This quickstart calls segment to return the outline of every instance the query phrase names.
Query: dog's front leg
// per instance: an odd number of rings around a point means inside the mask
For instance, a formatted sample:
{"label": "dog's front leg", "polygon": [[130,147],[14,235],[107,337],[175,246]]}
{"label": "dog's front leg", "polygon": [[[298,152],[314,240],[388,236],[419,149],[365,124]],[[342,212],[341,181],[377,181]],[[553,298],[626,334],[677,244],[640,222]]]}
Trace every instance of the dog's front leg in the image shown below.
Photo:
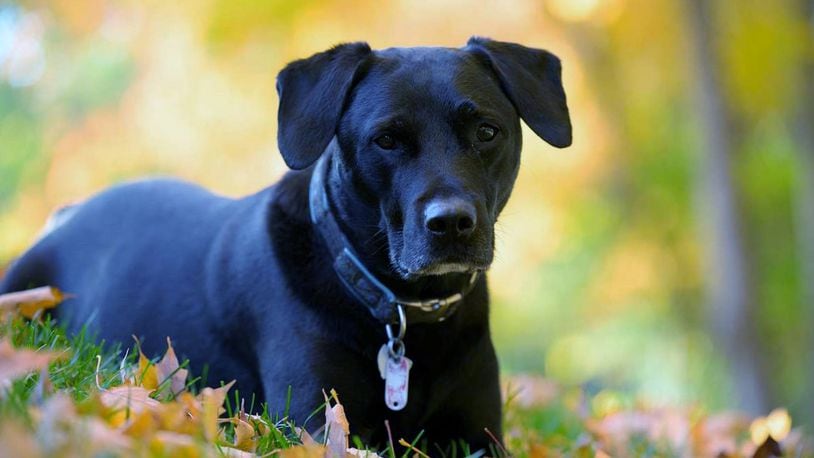
{"label": "dog's front leg", "polygon": [[462,441],[468,445],[472,454],[481,448],[488,452],[491,444],[499,449],[501,445],[495,444],[495,439],[502,442],[502,407],[498,371],[498,364],[491,338],[487,334],[471,351],[476,358],[469,362],[463,370],[460,377],[456,378],[457,382],[449,397],[430,419],[427,426],[428,438],[443,447],[447,443]]}

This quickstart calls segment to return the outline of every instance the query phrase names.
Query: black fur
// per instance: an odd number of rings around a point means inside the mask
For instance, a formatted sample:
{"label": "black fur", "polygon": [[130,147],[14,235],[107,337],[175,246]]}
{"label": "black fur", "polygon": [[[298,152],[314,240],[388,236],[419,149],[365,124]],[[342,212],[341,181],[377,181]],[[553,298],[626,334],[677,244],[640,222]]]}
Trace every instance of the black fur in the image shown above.
{"label": "black fur", "polygon": [[[72,213],[14,263],[0,285],[0,293],[48,284],[77,295],[57,308],[57,317],[73,332],[86,325],[102,339],[129,343],[131,334],[139,335],[148,354],[160,354],[167,336],[197,374],[208,364],[209,384],[236,379],[241,394],[267,401],[271,411],[283,410],[288,386],[292,388],[291,417],[301,422],[322,400],[322,389],[339,391],[354,433],[370,444],[385,444],[384,420],[389,419],[395,437],[413,438],[423,428],[429,441],[444,444],[460,438],[477,447],[490,443],[484,428],[501,435],[498,366],[489,332],[487,288],[484,276],[450,319],[441,323],[408,325],[406,340],[407,356],[413,360],[408,407],[397,413],[386,409],[375,357],[385,338],[384,328],[344,289],[332,269],[330,257],[309,219],[308,192],[311,169],[290,171],[278,184],[237,201],[217,196],[195,185],[169,180],[151,180],[116,186],[71,209]],[[494,222],[509,197],[519,165],[521,138],[518,112],[547,142],[560,147],[570,143],[571,130],[557,59],[544,51],[475,38],[464,48],[395,48],[372,52],[366,44],[343,45],[289,65],[278,77],[280,150],[290,168],[305,169],[322,154],[334,155],[327,188],[339,222],[365,264],[400,296],[439,297],[459,291],[473,269],[487,269],[493,258]],[[471,204],[477,221],[471,235],[449,239],[430,232],[425,220],[427,204],[451,201]],[[498,130],[493,140],[483,140],[480,132],[485,124]],[[382,147],[381,136],[389,135],[394,147]]]}

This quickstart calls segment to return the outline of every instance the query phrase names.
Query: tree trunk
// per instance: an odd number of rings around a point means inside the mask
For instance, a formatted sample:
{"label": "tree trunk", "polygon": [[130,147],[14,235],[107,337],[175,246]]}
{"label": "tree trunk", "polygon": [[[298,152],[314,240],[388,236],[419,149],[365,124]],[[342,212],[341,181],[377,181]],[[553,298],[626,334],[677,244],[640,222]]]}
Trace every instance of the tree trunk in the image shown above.
{"label": "tree trunk", "polygon": [[731,170],[733,135],[731,127],[731,116],[725,103],[719,75],[720,69],[714,42],[713,12],[714,2],[707,0],[686,0],[686,7],[692,45],[695,82],[695,111],[698,117],[701,139],[699,159],[699,203],[704,240],[706,247],[708,271],[707,280],[711,330],[727,361],[738,408],[752,414],[765,413],[767,402],[767,382],[761,363],[759,338],[754,317],[757,303],[750,277],[749,264],[745,248],[741,216]]}
{"label": "tree trunk", "polygon": [[[802,303],[805,308],[803,316],[807,320],[803,325],[808,332],[808,339],[801,354],[808,355],[808,369],[804,403],[808,408],[804,410],[809,412],[808,423],[814,421],[814,394],[811,389],[814,385],[814,58],[811,53],[811,44],[804,52],[799,78],[800,86],[798,103],[799,107],[796,118],[798,123],[796,131],[798,158],[798,178],[795,190],[795,219],[802,292]],[[808,20],[807,28],[809,43],[814,43],[814,0],[801,2],[800,14]]]}

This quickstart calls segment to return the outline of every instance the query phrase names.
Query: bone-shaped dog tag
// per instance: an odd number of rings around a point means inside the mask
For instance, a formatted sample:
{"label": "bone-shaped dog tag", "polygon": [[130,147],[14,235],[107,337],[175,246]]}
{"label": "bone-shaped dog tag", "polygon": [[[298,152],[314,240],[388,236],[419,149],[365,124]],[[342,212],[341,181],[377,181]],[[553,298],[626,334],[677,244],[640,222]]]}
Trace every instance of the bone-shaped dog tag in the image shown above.
{"label": "bone-shaped dog tag", "polygon": [[389,357],[387,358],[385,380],[385,402],[388,408],[395,411],[401,410],[406,406],[408,397],[408,392],[409,372],[413,362],[408,358],[403,356],[397,360]]}

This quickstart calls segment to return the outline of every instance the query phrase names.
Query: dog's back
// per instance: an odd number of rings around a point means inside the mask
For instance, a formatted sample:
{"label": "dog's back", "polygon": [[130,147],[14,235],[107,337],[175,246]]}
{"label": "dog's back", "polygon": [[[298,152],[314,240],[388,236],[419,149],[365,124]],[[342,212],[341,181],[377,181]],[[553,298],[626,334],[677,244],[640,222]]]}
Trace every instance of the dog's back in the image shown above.
{"label": "dog's back", "polygon": [[[144,330],[145,348],[159,350],[168,336],[183,339],[184,335],[195,334],[196,314],[206,313],[206,292],[200,290],[207,274],[207,264],[218,234],[240,210],[240,201],[217,196],[196,185],[168,179],[153,179],[118,185],[81,203],[60,209],[51,219],[35,244],[11,265],[0,287],[0,292],[16,291],[38,286],[51,285],[76,295],[56,309],[55,314],[73,333],[85,326],[93,333],[109,341],[127,342],[133,329]],[[121,309],[128,309],[127,322],[121,319]]]}

